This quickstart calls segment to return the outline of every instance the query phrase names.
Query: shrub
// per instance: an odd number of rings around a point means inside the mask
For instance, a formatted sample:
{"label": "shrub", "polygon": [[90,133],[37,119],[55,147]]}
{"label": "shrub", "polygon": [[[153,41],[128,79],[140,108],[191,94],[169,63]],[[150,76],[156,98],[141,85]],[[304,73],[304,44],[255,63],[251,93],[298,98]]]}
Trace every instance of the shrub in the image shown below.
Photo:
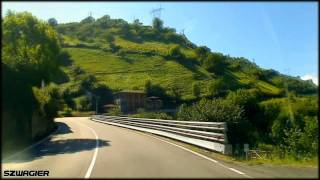
{"label": "shrub", "polygon": [[132,117],[139,118],[143,118],[158,119],[169,119],[169,120],[173,118],[169,115],[163,112],[149,112],[144,110],[146,109],[140,108],[137,109],[137,114],[131,115]]}
{"label": "shrub", "polygon": [[110,32],[106,32],[103,36],[104,36],[104,38],[106,41],[107,42],[111,44],[113,41],[114,43],[114,37]]}
{"label": "shrub", "polygon": [[203,67],[210,72],[213,72],[217,74],[223,74],[226,66],[225,58],[226,57],[219,53],[210,53],[203,61]]}
{"label": "shrub", "polygon": [[110,43],[109,47],[110,46],[112,52],[114,53],[119,51],[121,47],[117,45],[113,44],[115,43]]}
{"label": "shrub", "polygon": [[81,96],[75,99],[76,109],[79,111],[87,111],[91,109],[92,109],[92,105],[90,101],[87,96]]}
{"label": "shrub", "polygon": [[223,79],[222,78],[218,78],[220,79],[217,79],[208,83],[207,92],[207,96],[212,97],[220,95],[226,91],[228,87],[227,86],[227,85]]}
{"label": "shrub", "polygon": [[198,83],[194,82],[192,85],[192,93],[197,99],[200,95],[201,91],[200,87]]}
{"label": "shrub", "polygon": [[119,107],[118,106],[116,107],[110,108],[107,113],[107,115],[114,116],[120,116],[122,113]]}
{"label": "shrub", "polygon": [[236,122],[243,121],[243,111],[242,107],[232,103],[232,102],[220,99],[206,100],[208,99],[201,99],[199,102],[189,107],[185,105],[181,106],[177,115],[177,116],[179,120],[196,121],[201,121],[222,122]]}
{"label": "shrub", "polygon": [[169,49],[168,56],[171,58],[180,59],[184,58],[184,53],[183,55],[180,49],[180,46],[179,45],[175,45],[173,46]]}

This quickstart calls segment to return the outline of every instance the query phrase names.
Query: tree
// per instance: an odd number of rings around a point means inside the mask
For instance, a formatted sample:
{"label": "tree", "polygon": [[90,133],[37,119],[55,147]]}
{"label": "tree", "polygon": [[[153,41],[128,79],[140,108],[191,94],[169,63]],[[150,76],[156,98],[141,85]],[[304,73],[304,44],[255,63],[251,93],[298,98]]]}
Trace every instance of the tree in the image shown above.
{"label": "tree", "polygon": [[200,101],[195,104],[191,106],[182,105],[179,110],[177,116],[179,120],[193,121],[197,120],[198,121],[223,122],[240,122],[244,120],[243,117],[243,109],[239,106],[232,103],[232,102],[220,99],[206,100],[208,99],[201,99]]}
{"label": "tree", "polygon": [[150,80],[146,80],[144,90],[148,96],[156,96],[164,98],[166,97],[166,94],[164,88],[157,84],[152,84]]}
{"label": "tree", "polygon": [[110,25],[110,17],[109,15],[105,15],[101,17],[102,18],[97,19],[96,23],[100,28],[105,29],[109,27]]}
{"label": "tree", "polygon": [[147,80],[145,83],[145,85],[144,90],[147,95],[150,95],[151,91],[152,86],[151,88],[152,85],[150,80]]}
{"label": "tree", "polygon": [[200,95],[201,90],[199,84],[196,82],[195,81],[192,85],[192,92],[195,97],[198,98]]}
{"label": "tree", "polygon": [[138,20],[140,19],[136,19],[133,21],[133,25],[134,29],[137,29],[135,30],[139,29],[139,26],[140,28],[143,24]]}
{"label": "tree", "polygon": [[3,114],[11,114],[3,120],[2,134],[5,139],[16,146],[26,143],[53,130],[54,126],[53,117],[56,117],[59,106],[59,96],[57,92],[57,88],[54,88],[50,85],[40,89],[41,80],[44,80],[48,85],[50,81],[55,81],[55,76],[60,73],[59,69],[61,53],[61,48],[58,42],[58,37],[53,27],[46,22],[39,20],[30,13],[25,12],[19,13],[8,11],[2,20],[2,69],[7,72],[2,75],[3,84],[2,89],[2,97],[6,97],[2,100]]}
{"label": "tree", "polygon": [[105,40],[109,43],[112,43],[114,41],[114,37],[110,32],[106,32],[104,35]]}
{"label": "tree", "polygon": [[48,21],[49,25],[53,26],[51,27],[56,27],[58,24],[57,20],[54,18],[50,18]]}
{"label": "tree", "polygon": [[181,98],[182,93],[181,89],[176,86],[172,86],[168,88],[168,93],[175,101],[179,101]]}
{"label": "tree", "polygon": [[88,17],[80,21],[82,22],[79,22],[83,24],[84,23],[91,23],[95,22],[95,20],[92,16],[88,16]]}
{"label": "tree", "polygon": [[197,47],[195,50],[195,52],[198,58],[199,59],[201,64],[202,64],[204,60],[208,55],[211,51],[210,48],[209,48],[205,46],[199,46],[201,47]]}
{"label": "tree", "polygon": [[130,25],[127,23],[123,23],[121,27],[121,35],[126,38],[130,38],[132,35],[131,31],[130,30]]}
{"label": "tree", "polygon": [[223,79],[224,78],[220,78],[218,79],[217,79],[209,83],[207,89],[207,95],[213,97],[219,95],[221,93],[225,92],[227,90],[227,86]]}
{"label": "tree", "polygon": [[183,58],[184,56],[181,52],[180,47],[179,45],[175,45],[173,46],[169,49],[168,56],[172,58],[179,59]]}
{"label": "tree", "polygon": [[92,90],[95,86],[97,82],[96,78],[94,78],[96,77],[90,74],[85,74],[85,75],[80,77],[79,79],[81,88],[84,91],[88,91]]}
{"label": "tree", "polygon": [[244,107],[248,112],[249,114],[250,110],[253,110],[255,106],[257,106],[259,95],[259,91],[256,89],[252,89],[248,90],[244,89],[238,89],[237,91],[233,92],[234,91],[229,92],[229,93],[226,98],[234,103]]}
{"label": "tree", "polygon": [[61,51],[58,41],[58,36],[52,27],[46,23],[39,20],[31,14],[26,12],[20,13],[14,13],[9,11],[3,20],[3,38],[2,42],[3,46],[2,51],[2,58],[3,62],[12,68],[17,69],[21,73],[25,74],[24,78],[28,79],[28,82],[34,85],[39,84],[43,78],[47,82],[54,79],[55,74],[59,72],[59,59]]}
{"label": "tree", "polygon": [[159,17],[158,19],[157,17],[153,19],[152,25],[155,30],[160,31],[163,29],[163,22]]}
{"label": "tree", "polygon": [[217,74],[222,74],[224,72],[225,66],[225,58],[222,54],[218,53],[213,53],[208,56],[208,57],[204,59],[203,63],[203,67],[207,70],[211,72],[213,72]]}

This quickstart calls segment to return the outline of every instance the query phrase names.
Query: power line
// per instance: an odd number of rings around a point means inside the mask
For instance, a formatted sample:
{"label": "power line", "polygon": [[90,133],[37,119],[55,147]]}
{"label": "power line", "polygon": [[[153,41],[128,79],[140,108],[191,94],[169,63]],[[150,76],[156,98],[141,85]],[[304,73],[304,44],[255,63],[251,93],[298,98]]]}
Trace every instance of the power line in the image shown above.
{"label": "power line", "polygon": [[156,17],[161,18],[161,11],[162,11],[165,9],[161,7],[161,4],[160,7],[155,9],[151,9],[153,10],[149,13],[153,15],[153,19],[154,18]]}

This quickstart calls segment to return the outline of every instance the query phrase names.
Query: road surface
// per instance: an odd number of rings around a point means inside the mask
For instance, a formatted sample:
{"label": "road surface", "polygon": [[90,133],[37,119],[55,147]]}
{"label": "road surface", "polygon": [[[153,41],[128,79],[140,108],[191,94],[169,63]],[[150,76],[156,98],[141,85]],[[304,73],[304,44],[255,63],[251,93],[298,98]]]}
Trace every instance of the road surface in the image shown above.
{"label": "road surface", "polygon": [[[40,143],[24,151],[2,161],[2,171],[7,170],[49,170],[49,177],[63,178],[234,178],[277,177],[277,173],[273,173],[273,170],[245,167],[227,163],[207,158],[153,136],[132,130],[117,127],[88,120],[88,118],[57,118],[58,128],[51,136]],[[310,177],[317,177],[317,169],[300,169],[300,171]],[[298,171],[294,171],[297,175],[302,174]],[[294,175],[291,171],[287,173]]]}

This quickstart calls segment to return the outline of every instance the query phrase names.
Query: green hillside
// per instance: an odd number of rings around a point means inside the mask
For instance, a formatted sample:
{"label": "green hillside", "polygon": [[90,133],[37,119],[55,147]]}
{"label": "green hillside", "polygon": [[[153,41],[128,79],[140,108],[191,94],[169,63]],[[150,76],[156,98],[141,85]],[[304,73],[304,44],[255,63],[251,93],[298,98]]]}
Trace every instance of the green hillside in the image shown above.
{"label": "green hillside", "polygon": [[[3,80],[2,89],[4,121],[2,130],[6,149],[25,146],[55,130],[54,118],[64,116],[88,116],[92,114],[125,115],[138,117],[164,119],[173,119],[185,121],[226,122],[228,127],[227,136],[236,156],[243,148],[239,145],[248,143],[252,149],[272,150],[273,158],[278,159],[313,162],[318,158],[318,141],[319,137],[318,120],[318,87],[310,81],[304,81],[297,77],[288,76],[271,69],[263,69],[243,57],[233,57],[216,52],[204,46],[196,46],[183,35],[176,33],[175,29],[165,27],[160,19],[154,18],[152,26],[145,26],[136,19],[132,24],[120,19],[111,19],[108,15],[98,19],[88,17],[80,22],[60,24],[53,18],[46,22],[39,20],[30,13],[16,13],[9,11],[3,20],[2,76]],[[119,107],[127,104],[121,102],[121,106],[114,104],[114,93],[121,90],[138,90],[144,90],[148,96],[157,96],[156,101],[158,107],[139,106],[129,112],[125,112]]]}
{"label": "green hillside", "polygon": [[[224,83],[228,85],[227,90],[235,90],[241,88],[250,89],[254,88],[258,89],[267,96],[281,96],[283,86],[284,78],[290,78],[306,87],[306,92],[315,92],[315,87],[302,81],[292,77],[286,77],[275,71],[262,69],[244,58],[231,57],[212,51],[206,47],[198,47],[192,43],[183,35],[177,34],[174,29],[161,26],[144,26],[136,20],[133,24],[125,21],[117,19],[110,19],[108,15],[96,20],[91,17],[85,19],[78,23],[70,23],[58,25],[57,30],[60,34],[60,39],[65,50],[70,54],[73,64],[79,67],[88,73],[94,75],[98,82],[103,84],[115,91],[127,89],[132,90],[138,89],[143,90],[147,80],[162,87],[167,91],[171,88],[177,88],[181,94],[181,98],[185,100],[194,98],[192,94],[192,85],[195,83],[199,84],[201,91],[201,96],[206,96],[210,85],[219,79],[223,79]],[[172,55],[173,48],[179,49],[176,56]],[[221,59],[222,65],[215,65],[218,61],[217,57]],[[221,72],[215,71],[216,66],[223,71]],[[292,90],[302,91],[300,87]],[[278,84],[274,83],[274,79],[278,79]]]}

